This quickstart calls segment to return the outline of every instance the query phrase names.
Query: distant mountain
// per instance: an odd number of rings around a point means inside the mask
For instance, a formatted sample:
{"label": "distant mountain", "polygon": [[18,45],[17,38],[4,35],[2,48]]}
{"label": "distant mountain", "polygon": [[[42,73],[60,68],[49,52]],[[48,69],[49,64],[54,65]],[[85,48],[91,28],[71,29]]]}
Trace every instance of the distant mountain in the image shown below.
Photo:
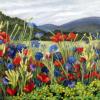
{"label": "distant mountain", "polygon": [[43,30],[47,32],[56,30],[57,28],[58,30],[58,26],[51,24],[47,24],[39,26],[38,27],[38,28]]}
{"label": "distant mountain", "polygon": [[100,32],[100,17],[87,17],[89,18],[84,18],[70,22],[59,26],[54,25],[50,24],[39,26],[37,27],[45,31],[50,31],[59,30],[68,32],[72,31],[77,32]]}

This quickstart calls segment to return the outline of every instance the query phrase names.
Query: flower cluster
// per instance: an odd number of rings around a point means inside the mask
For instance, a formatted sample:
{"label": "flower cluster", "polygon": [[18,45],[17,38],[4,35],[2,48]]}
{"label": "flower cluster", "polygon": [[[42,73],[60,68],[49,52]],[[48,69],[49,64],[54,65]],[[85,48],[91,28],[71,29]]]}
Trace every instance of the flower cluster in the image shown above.
{"label": "flower cluster", "polygon": [[55,35],[51,37],[51,40],[54,42],[67,41],[71,41],[76,39],[77,37],[77,35],[75,33],[71,32],[67,35],[68,34],[63,34],[60,32],[56,33],[55,34]]}
{"label": "flower cluster", "polygon": [[[0,45],[0,65],[4,68],[0,70],[4,72],[2,76],[2,82],[5,88],[6,94],[11,95],[11,96],[19,94],[23,92],[26,93],[31,93],[34,88],[43,86],[44,85],[49,85],[56,81],[57,83],[62,85],[66,87],[74,88],[78,81],[82,81],[84,84],[88,84],[89,83],[96,78],[99,79],[100,79],[100,73],[99,69],[100,65],[96,63],[100,60],[98,58],[97,60],[99,53],[99,49],[95,49],[93,48],[89,49],[81,46],[72,46],[68,48],[66,48],[70,51],[68,52],[63,50],[61,52],[61,48],[58,46],[61,41],[71,41],[76,39],[77,37],[77,35],[75,33],[71,32],[67,35],[61,34],[63,33],[58,33],[51,37],[51,40],[58,43],[59,44],[56,44],[50,45],[47,53],[40,50],[40,44],[39,41],[31,41],[31,47],[29,47],[24,44],[18,43],[16,44],[10,43],[10,37],[5,32],[1,32],[0,35],[0,41],[2,41]],[[71,54],[69,56],[65,54],[67,53],[66,52]],[[36,49],[36,52],[34,47],[39,48],[39,49]],[[74,53],[71,53],[69,52],[73,52]],[[0,90],[1,92],[1,88]]]}

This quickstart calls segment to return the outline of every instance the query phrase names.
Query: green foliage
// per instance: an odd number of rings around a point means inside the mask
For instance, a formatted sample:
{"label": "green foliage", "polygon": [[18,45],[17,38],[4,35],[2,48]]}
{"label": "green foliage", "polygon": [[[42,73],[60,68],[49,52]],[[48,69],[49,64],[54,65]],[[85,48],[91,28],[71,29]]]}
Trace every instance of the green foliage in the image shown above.
{"label": "green foliage", "polygon": [[91,84],[87,85],[89,86],[84,85],[80,82],[76,83],[78,84],[73,88],[65,87],[61,85],[56,84],[48,86],[46,86],[44,85],[43,87],[34,89],[30,94],[27,94],[23,93],[19,96],[7,97],[7,100],[26,100],[28,99],[33,100],[37,99],[35,100],[41,100],[39,99],[44,100],[99,100],[100,98],[100,81],[98,80],[94,80],[96,81],[91,82]]}

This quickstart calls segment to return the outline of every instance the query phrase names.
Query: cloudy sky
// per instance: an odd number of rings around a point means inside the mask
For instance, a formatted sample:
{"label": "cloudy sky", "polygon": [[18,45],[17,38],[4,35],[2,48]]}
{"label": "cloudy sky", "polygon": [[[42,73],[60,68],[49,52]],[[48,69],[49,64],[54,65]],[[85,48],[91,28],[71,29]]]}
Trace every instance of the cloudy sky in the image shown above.
{"label": "cloudy sky", "polygon": [[31,21],[37,24],[38,25],[47,24],[51,24],[60,25],[77,19],[87,17],[94,16],[98,16],[96,17],[100,16],[100,0],[0,0],[0,10],[4,12],[7,15],[9,15],[13,17],[18,17],[22,19],[29,20],[31,17],[32,19]]}

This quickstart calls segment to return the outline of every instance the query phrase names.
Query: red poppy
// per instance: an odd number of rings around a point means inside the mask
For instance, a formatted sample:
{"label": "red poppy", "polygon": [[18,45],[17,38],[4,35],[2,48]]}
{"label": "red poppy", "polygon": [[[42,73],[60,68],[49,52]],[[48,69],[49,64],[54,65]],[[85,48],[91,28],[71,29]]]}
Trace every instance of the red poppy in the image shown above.
{"label": "red poppy", "polygon": [[81,63],[86,62],[86,58],[84,57],[80,57],[80,60],[79,60]]}
{"label": "red poppy", "polygon": [[3,50],[0,50],[0,57],[4,56],[3,55]]}
{"label": "red poppy", "polygon": [[9,86],[6,90],[7,94],[11,95],[9,96],[14,96],[16,94],[17,90],[15,89],[9,88]]}
{"label": "red poppy", "polygon": [[23,52],[26,57],[28,54],[28,49],[24,49],[24,51]]}
{"label": "red poppy", "polygon": [[4,37],[0,36],[0,40],[3,40],[3,38]]}
{"label": "red poppy", "polygon": [[45,66],[42,62],[38,61],[34,61],[33,64],[36,66],[40,67],[44,67]]}
{"label": "red poppy", "polygon": [[81,73],[79,71],[77,74],[77,78],[81,78]]}
{"label": "red poppy", "polygon": [[41,73],[37,75],[37,79],[38,79],[44,83],[48,83],[50,81],[50,77],[49,79],[48,75],[44,74],[45,73]]}
{"label": "red poppy", "polygon": [[84,77],[84,79],[88,79],[89,78],[89,74],[85,74]]}
{"label": "red poppy", "polygon": [[23,90],[25,92],[29,93],[35,88],[35,84],[32,82],[31,83],[26,85]]}
{"label": "red poppy", "polygon": [[10,36],[5,32],[0,32],[0,40],[3,40],[4,43],[10,42]]}
{"label": "red poppy", "polygon": [[39,64],[39,67],[44,67],[45,66],[41,61]]}
{"label": "red poppy", "polygon": [[2,93],[2,89],[0,87],[0,95]]}
{"label": "red poppy", "polygon": [[67,75],[69,80],[74,80],[75,78],[75,76],[73,74],[69,73]]}
{"label": "red poppy", "polygon": [[77,54],[78,53],[82,53],[84,49],[83,47],[79,47],[77,48],[76,49]]}
{"label": "red poppy", "polygon": [[80,64],[76,64],[72,67],[74,67],[74,72],[76,72],[76,73],[80,71]]}
{"label": "red poppy", "polygon": [[15,57],[13,60],[13,64],[15,65],[19,65],[21,61],[21,57],[19,56]]}
{"label": "red poppy", "polygon": [[100,81],[100,73],[99,73],[96,75],[97,79],[99,79]]}
{"label": "red poppy", "polygon": [[54,61],[54,66],[59,67],[60,67],[64,64],[64,60],[63,59],[59,61],[59,60]]}
{"label": "red poppy", "polygon": [[65,77],[58,77],[57,80],[58,83],[60,83],[66,79]]}
{"label": "red poppy", "polygon": [[52,54],[47,54],[46,53],[45,58],[49,60],[51,58]]}
{"label": "red poppy", "polygon": [[89,76],[90,78],[95,77],[99,76],[98,75],[97,71],[92,71],[94,72],[91,72]]}
{"label": "red poppy", "polygon": [[92,70],[96,70],[96,64],[93,64],[92,68],[94,69]]}
{"label": "red poppy", "polygon": [[29,62],[31,65],[34,61],[32,57],[29,58]]}

